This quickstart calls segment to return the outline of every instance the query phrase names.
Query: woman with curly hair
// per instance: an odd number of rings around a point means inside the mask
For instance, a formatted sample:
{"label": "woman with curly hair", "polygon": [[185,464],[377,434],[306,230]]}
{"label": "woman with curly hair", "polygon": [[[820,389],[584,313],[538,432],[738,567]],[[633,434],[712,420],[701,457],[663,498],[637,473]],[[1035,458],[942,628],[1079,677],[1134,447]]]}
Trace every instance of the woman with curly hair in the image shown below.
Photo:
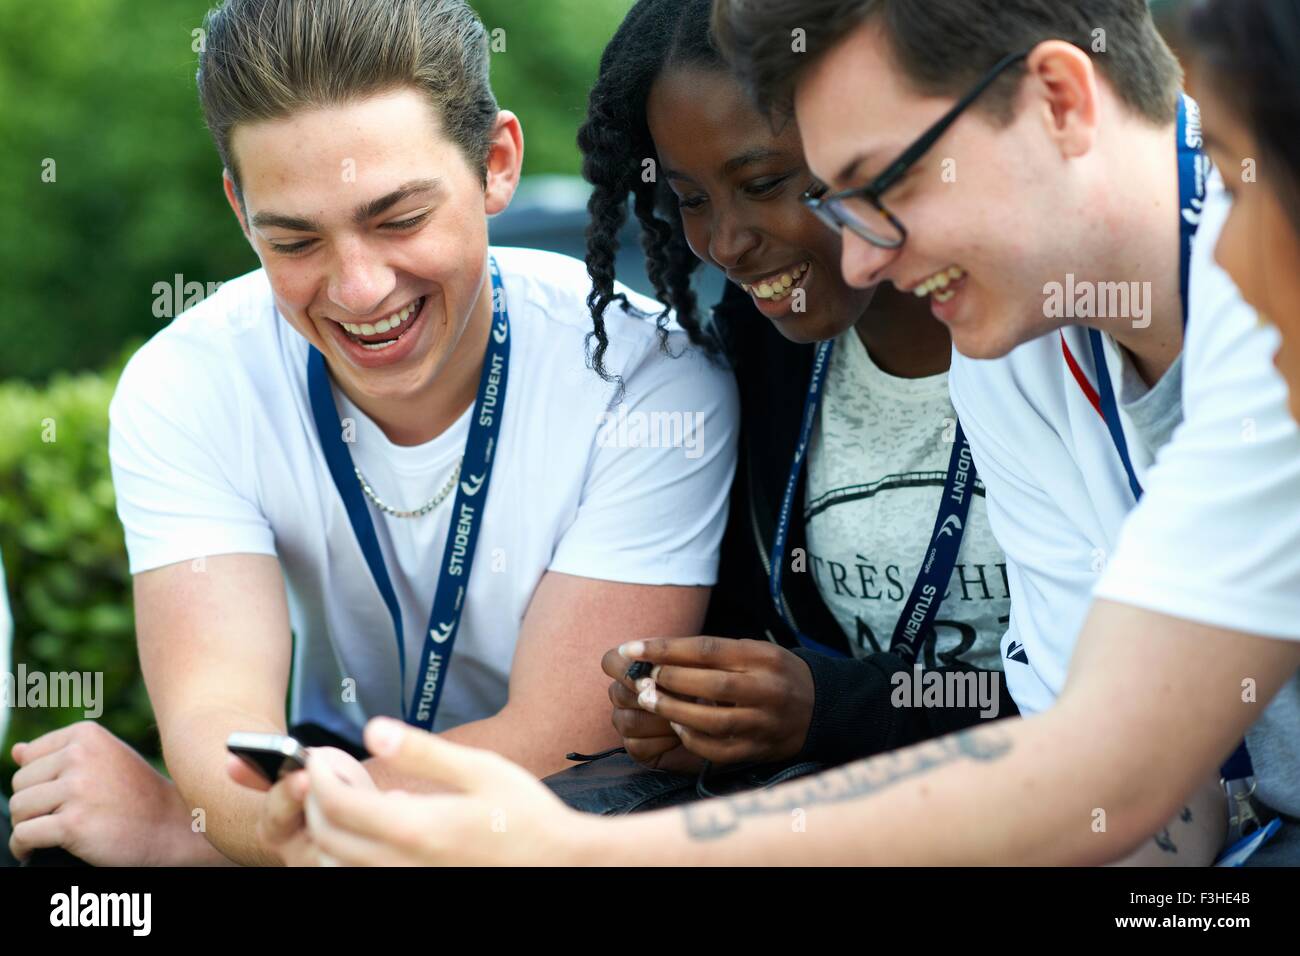
{"label": "woman with curly hair", "polygon": [[[854,289],[840,273],[841,240],[800,200],[821,188],[808,172],[794,122],[775,128],[753,108],[710,39],[708,0],[641,0],[607,46],[579,139],[586,177],[594,187],[586,258],[592,281],[592,365],[605,376],[603,311],[614,297],[617,235],[631,208],[641,226],[649,276],[664,310],[654,317],[662,329],[672,319],[736,370],[744,423],[722,564],[706,630],[712,637],[674,639],[653,676],[629,679],[616,651],[605,656],[617,724],[629,753],[648,766],[688,771],[703,764],[810,759],[833,763],[905,745],[1016,709],[1002,687],[999,645],[1010,612],[1005,563],[985,518],[983,491],[948,396],[949,336],[924,299],[887,288]],[[726,293],[705,318],[690,280],[701,262],[726,273]],[[982,693],[957,702],[937,692],[950,671]],[[947,510],[948,499],[963,499],[969,512]],[[932,278],[938,288],[957,277]]]}

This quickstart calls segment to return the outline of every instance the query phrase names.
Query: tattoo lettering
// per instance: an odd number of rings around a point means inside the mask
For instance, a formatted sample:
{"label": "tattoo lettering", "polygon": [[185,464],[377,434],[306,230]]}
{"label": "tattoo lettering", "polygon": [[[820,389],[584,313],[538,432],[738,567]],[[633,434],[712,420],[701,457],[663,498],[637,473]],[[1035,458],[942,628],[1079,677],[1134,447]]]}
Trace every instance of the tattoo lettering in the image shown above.
{"label": "tattoo lettering", "polygon": [[1155,843],[1164,852],[1176,854],[1178,851],[1176,846],[1173,842],[1168,828],[1165,828],[1153,837]]}
{"label": "tattoo lettering", "polygon": [[1012,740],[1009,734],[997,728],[982,728],[936,739],[906,750],[883,754],[770,790],[755,791],[688,804],[683,810],[688,835],[695,840],[716,839],[737,831],[745,817],[789,815],[792,810],[816,805],[841,803],[871,795],[901,780],[922,775],[942,766],[966,759],[991,763],[1011,751]]}
{"label": "tattoo lettering", "polygon": [[[1169,828],[1167,827],[1153,837],[1154,842],[1162,851],[1176,854],[1178,850],[1172,839]],[[1183,823],[1191,822],[1193,816],[1190,807],[1185,807],[1180,811],[1179,818]]]}

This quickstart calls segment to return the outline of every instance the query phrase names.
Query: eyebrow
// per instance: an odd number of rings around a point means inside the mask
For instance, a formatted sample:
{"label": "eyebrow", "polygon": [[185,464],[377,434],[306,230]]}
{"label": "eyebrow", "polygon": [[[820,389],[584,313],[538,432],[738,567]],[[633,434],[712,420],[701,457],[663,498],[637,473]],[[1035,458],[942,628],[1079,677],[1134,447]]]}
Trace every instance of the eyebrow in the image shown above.
{"label": "eyebrow", "polygon": [[[722,171],[724,175],[731,175],[747,166],[756,164],[767,160],[783,158],[787,155],[782,151],[766,147],[755,147],[734,157],[723,164]],[[665,179],[676,180],[693,181],[692,177],[684,173],[665,167],[664,173]]]}
{"label": "eyebrow", "polygon": [[847,163],[835,177],[833,182],[839,184],[843,184],[849,181],[863,165],[879,151],[878,149],[873,149],[859,154]]}
{"label": "eyebrow", "polygon": [[731,174],[747,166],[759,163],[769,159],[778,158],[783,155],[780,151],[766,147],[756,147],[742,153],[726,162],[723,167],[724,173]]}
{"label": "eyebrow", "polygon": [[[436,178],[409,181],[387,194],[358,206],[351,216],[356,224],[362,224],[386,211],[404,200],[420,194],[434,191],[439,188],[441,180]],[[253,215],[252,226],[260,229],[269,227],[301,232],[323,232],[319,223],[308,219],[264,211]]]}

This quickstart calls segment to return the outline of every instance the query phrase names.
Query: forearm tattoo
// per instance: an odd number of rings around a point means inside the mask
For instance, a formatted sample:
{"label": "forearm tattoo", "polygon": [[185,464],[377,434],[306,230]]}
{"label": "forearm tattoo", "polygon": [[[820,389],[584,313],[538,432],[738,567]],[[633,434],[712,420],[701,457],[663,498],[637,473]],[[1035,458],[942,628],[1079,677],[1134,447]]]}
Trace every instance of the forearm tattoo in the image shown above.
{"label": "forearm tattoo", "polygon": [[[1170,832],[1170,828],[1166,827],[1153,837],[1156,844],[1164,852],[1177,854],[1178,850],[1174,843]],[[1190,807],[1183,807],[1178,818],[1185,823],[1191,822],[1192,818],[1192,812]]]}
{"label": "forearm tattoo", "polygon": [[871,795],[899,781],[925,774],[940,767],[965,759],[988,763],[1004,757],[1012,748],[1012,736],[997,727],[987,727],[942,737],[908,749],[884,754],[838,768],[770,790],[750,792],[691,803],[682,809],[688,835],[695,840],[717,839],[736,831],[744,818],[782,814],[788,816],[793,810],[818,805],[842,803]]}

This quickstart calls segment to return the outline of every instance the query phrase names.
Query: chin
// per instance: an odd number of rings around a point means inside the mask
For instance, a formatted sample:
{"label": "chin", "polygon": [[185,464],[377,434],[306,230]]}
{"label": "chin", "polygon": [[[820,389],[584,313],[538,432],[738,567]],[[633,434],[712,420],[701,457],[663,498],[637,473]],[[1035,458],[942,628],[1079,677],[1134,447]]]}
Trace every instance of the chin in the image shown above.
{"label": "chin", "polygon": [[854,320],[838,321],[810,315],[806,315],[794,320],[788,319],[772,323],[779,333],[789,341],[797,345],[815,344],[836,339],[857,324]]}
{"label": "chin", "polygon": [[950,332],[955,350],[967,358],[975,360],[994,360],[1003,358],[1011,352],[1019,343],[983,329],[959,329],[950,327]]}
{"label": "chin", "polygon": [[[1026,313],[1027,308],[1014,304],[988,309],[984,314],[990,317],[967,325],[959,322],[948,326],[956,351],[969,358],[980,360],[997,360],[1005,357],[1022,345],[1057,331],[1057,327],[1046,320],[1041,320],[1036,324],[1024,323],[1014,326],[996,317]],[[1041,309],[1041,303],[1035,303],[1031,308]]]}

